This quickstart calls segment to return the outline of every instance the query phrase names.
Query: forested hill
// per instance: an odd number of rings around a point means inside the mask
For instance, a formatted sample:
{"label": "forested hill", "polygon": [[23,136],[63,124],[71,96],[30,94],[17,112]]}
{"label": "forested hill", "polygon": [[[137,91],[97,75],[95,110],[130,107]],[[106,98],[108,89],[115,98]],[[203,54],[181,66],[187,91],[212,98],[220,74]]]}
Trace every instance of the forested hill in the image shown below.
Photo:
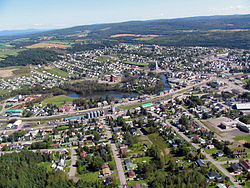
{"label": "forested hill", "polygon": [[56,30],[33,34],[20,36],[10,37],[11,36],[0,37],[0,42],[6,42],[14,39],[23,38],[28,38],[32,41],[37,41],[42,39],[40,38],[54,38],[51,40],[66,40],[77,41],[87,39],[104,40],[111,40],[121,42],[137,43],[156,44],[168,46],[197,46],[220,47],[238,48],[249,49],[250,47],[250,14],[246,15],[215,16],[172,19],[141,21],[134,21],[118,23],[104,24],[88,25]]}
{"label": "forested hill", "polygon": [[139,34],[144,34],[165,35],[170,33],[168,32],[190,32],[190,30],[197,31],[220,30],[227,30],[229,31],[238,29],[250,29],[250,14],[246,15],[219,16],[197,17],[184,18],[174,19],[155,20],[143,21],[134,21],[118,23],[92,25],[80,26],[70,28],[51,31],[42,34],[50,36],[52,35],[61,36],[70,35],[81,32],[88,31],[88,37],[96,37],[105,38],[111,35],[122,33]]}

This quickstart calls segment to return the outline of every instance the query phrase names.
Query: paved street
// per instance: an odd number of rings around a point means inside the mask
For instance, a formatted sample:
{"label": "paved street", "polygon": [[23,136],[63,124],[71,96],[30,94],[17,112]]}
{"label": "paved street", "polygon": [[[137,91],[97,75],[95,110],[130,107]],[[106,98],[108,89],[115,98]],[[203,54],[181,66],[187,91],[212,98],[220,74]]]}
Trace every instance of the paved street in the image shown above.
{"label": "paved street", "polygon": [[126,184],[126,179],[124,171],[122,164],[122,162],[117,149],[116,145],[110,141],[112,138],[112,134],[110,129],[105,123],[104,125],[106,130],[107,136],[109,140],[109,145],[110,143],[111,147],[114,157],[116,164],[117,169],[119,178],[120,180],[121,186],[125,186],[127,183]]}
{"label": "paved street", "polygon": [[69,174],[69,178],[76,182],[80,179],[76,177],[75,177],[77,169],[76,164],[77,158],[77,154],[75,149],[73,148],[71,148],[71,164]]}

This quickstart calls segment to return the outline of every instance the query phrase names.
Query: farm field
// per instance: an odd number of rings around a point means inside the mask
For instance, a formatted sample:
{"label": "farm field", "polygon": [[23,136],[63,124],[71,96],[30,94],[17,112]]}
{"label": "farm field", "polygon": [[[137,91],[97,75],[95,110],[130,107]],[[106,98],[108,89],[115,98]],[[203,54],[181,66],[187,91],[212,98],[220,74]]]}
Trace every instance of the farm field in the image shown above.
{"label": "farm field", "polygon": [[66,48],[71,47],[71,45],[65,44],[54,43],[40,42],[42,43],[38,43],[25,47],[28,48]]}

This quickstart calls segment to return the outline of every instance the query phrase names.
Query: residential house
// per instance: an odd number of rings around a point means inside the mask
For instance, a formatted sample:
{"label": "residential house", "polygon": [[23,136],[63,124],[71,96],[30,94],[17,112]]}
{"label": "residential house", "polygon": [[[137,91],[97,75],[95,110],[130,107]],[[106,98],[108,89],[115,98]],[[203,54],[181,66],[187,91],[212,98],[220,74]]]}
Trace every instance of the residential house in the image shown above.
{"label": "residential house", "polygon": [[236,174],[239,174],[242,170],[242,169],[239,164],[240,163],[234,163],[230,165],[231,170]]}
{"label": "residential house", "polygon": [[109,176],[111,174],[110,169],[107,163],[104,163],[102,167],[102,174],[105,176]]}
{"label": "residential house", "polygon": [[245,160],[243,160],[239,162],[240,166],[242,166],[244,170],[250,172],[250,167],[249,163]]}

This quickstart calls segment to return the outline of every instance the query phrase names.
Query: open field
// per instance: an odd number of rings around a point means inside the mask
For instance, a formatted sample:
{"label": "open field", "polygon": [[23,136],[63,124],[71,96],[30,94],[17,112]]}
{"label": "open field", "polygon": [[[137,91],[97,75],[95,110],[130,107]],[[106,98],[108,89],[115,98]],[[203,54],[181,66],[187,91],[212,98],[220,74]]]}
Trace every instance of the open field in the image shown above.
{"label": "open field", "polygon": [[67,104],[68,103],[72,102],[75,98],[73,98],[63,95],[58,95],[60,96],[55,96],[48,98],[43,101],[43,103],[47,104],[51,103],[55,104],[59,104],[64,103],[64,100]]}
{"label": "open field", "polygon": [[124,61],[125,64],[133,65],[142,66],[148,66],[148,64],[146,63],[141,63],[129,61]]}
{"label": "open field", "polygon": [[0,58],[3,59],[7,57],[7,56],[14,55],[14,56],[18,55],[19,52],[23,51],[23,49],[18,49],[4,48],[0,48]]}
{"label": "open field", "polygon": [[114,34],[116,35],[111,35],[110,38],[123,37],[128,37],[126,36],[131,37],[129,36],[136,37],[145,37],[143,38],[148,37],[154,37],[152,38],[157,37],[161,35],[144,35],[136,34],[138,35],[134,34]]}
{"label": "open field", "polygon": [[9,77],[20,75],[26,74],[30,73],[30,68],[27,66],[19,66],[21,67],[15,66],[17,67],[8,67],[0,69],[0,77],[6,78]]}
{"label": "open field", "polygon": [[10,77],[14,75],[13,72],[14,71],[18,69],[13,68],[15,69],[10,69],[12,68],[8,69],[0,69],[0,77],[7,78],[5,77]]}
{"label": "open field", "polygon": [[67,48],[72,46],[70,45],[56,43],[53,43],[41,42],[42,43],[37,43],[26,47],[29,48]]}
{"label": "open field", "polygon": [[239,141],[246,141],[250,143],[250,134],[246,135],[244,135],[236,136],[234,139],[234,140]]}
{"label": "open field", "polygon": [[55,75],[63,77],[66,77],[67,76],[67,72],[65,72],[57,68],[52,68],[54,69],[48,69],[47,72],[48,72]]}

